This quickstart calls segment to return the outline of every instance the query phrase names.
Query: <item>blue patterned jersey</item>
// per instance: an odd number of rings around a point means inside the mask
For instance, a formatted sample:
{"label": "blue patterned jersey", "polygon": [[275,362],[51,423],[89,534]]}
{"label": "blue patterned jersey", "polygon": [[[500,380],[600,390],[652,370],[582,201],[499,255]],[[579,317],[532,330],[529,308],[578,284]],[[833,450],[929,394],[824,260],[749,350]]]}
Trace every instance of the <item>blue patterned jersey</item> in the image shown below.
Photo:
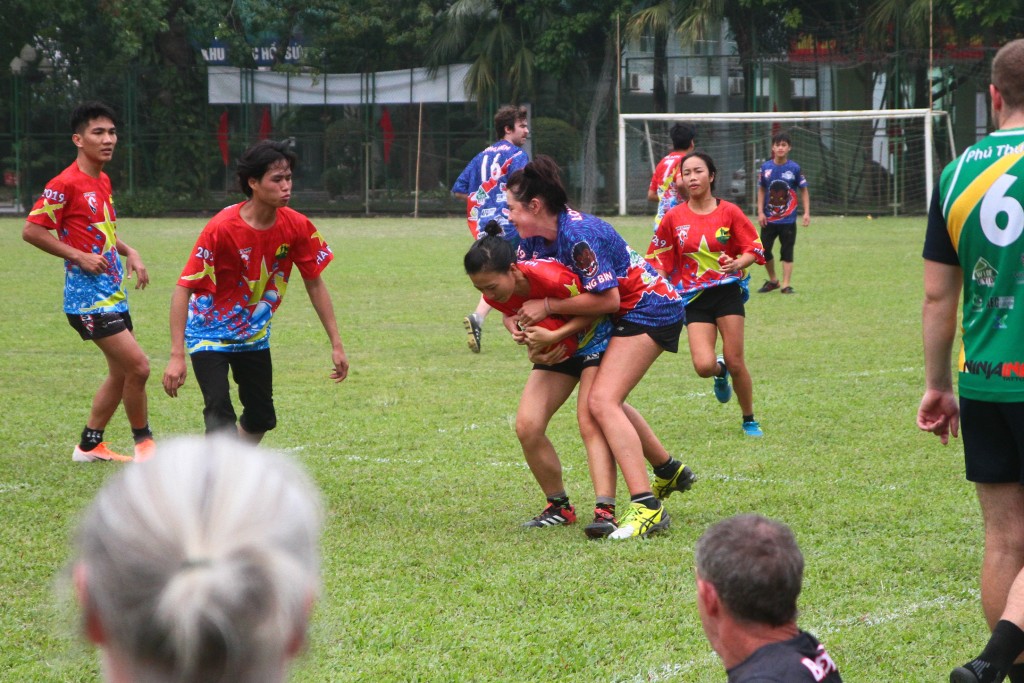
{"label": "blue patterned jersey", "polygon": [[109,177],[102,171],[97,179],[80,170],[76,161],[49,182],[27,218],[28,222],[56,231],[58,240],[76,249],[103,255],[107,262],[107,270],[97,275],[88,274],[69,261],[65,261],[64,311],[69,314],[79,315],[128,311],[127,295],[123,287],[123,267],[117,250],[116,219]]}
{"label": "blue patterned jersey", "polygon": [[519,236],[513,224],[509,221],[506,197],[506,181],[510,174],[526,166],[529,160],[526,152],[512,143],[502,139],[483,150],[467,165],[454,184],[451,191],[467,195],[467,221],[469,229],[475,238],[481,237],[488,222],[495,220],[502,226],[504,239],[513,243],[518,241]]}
{"label": "blue patterned jersey", "polygon": [[800,166],[792,160],[788,160],[781,165],[770,159],[762,164],[759,174],[759,186],[764,189],[764,212],[767,222],[778,224],[791,224],[796,222],[797,203],[797,189],[809,186],[802,172]]}
{"label": "blue patterned jersey", "polygon": [[631,248],[610,224],[596,217],[567,208],[558,216],[557,239],[550,243],[540,237],[527,238],[519,244],[518,259],[555,258],[578,274],[586,291],[596,293],[615,287],[619,288],[620,308],[612,317],[615,322],[622,320],[645,326],[658,327],[676,323],[684,317],[683,301],[670,282],[657,274],[644,257]]}

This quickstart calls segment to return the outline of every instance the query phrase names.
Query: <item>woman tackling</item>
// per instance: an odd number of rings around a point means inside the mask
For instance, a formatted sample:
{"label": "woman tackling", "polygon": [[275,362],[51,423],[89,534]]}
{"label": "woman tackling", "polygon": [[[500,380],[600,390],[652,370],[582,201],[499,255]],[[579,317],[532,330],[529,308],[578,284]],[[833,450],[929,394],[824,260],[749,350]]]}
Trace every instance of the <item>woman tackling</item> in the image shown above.
{"label": "woman tackling", "polygon": [[554,258],[577,273],[585,290],[577,296],[561,299],[550,297],[525,301],[519,311],[520,322],[531,327],[551,315],[589,316],[610,315],[613,327],[610,340],[587,397],[587,408],[599,426],[630,491],[630,508],[608,538],[623,539],[640,536],[666,528],[670,520],[660,500],[676,488],[685,468],[674,459],[655,469],[656,481],[652,488],[645,466],[641,436],[625,410],[625,399],[664,349],[675,353],[684,318],[683,302],[669,282],[657,274],[606,221],[570,209],[557,165],[549,158],[542,155],[508,178],[506,188],[510,217],[524,239],[519,246],[519,259]]}
{"label": "woman tackling", "polygon": [[[712,158],[703,152],[693,152],[682,161],[680,179],[690,199],[665,213],[645,256],[659,274],[669,278],[686,302],[687,337],[695,371],[702,377],[714,377],[714,394],[721,403],[729,402],[732,392],[729,382],[730,374],[742,414],[742,429],[746,435],[754,437],[764,436],[760,426],[754,418],[752,380],[744,359],[744,303],[749,297],[747,268],[754,263],[765,264],[763,248],[755,228],[739,207],[714,196],[716,168]],[[715,348],[718,334],[722,336],[723,354],[716,356]]]}
{"label": "woman tackling", "polygon": [[[538,325],[521,329],[518,323],[518,310],[528,299],[550,300],[567,298],[581,292],[581,282],[573,272],[557,261],[543,260],[517,262],[509,244],[500,238],[500,226],[486,227],[487,235],[474,243],[463,261],[467,273],[488,304],[502,312],[506,325],[516,342],[529,345],[531,358],[535,363],[524,387],[516,417],[516,430],[526,461],[547,499],[547,506],[540,514],[525,523],[525,527],[546,527],[573,523],[577,516],[565,490],[560,460],[546,433],[547,424],[578,384],[577,417],[596,497],[594,520],[584,530],[589,538],[603,538],[616,531],[615,504],[616,473],[615,464],[602,432],[587,408],[589,393],[612,328],[605,316],[549,316]],[[657,468],[677,463],[666,451],[642,416],[629,405],[623,407],[641,439],[644,456]],[[673,467],[675,478],[664,494],[689,489],[695,477],[688,467]]]}

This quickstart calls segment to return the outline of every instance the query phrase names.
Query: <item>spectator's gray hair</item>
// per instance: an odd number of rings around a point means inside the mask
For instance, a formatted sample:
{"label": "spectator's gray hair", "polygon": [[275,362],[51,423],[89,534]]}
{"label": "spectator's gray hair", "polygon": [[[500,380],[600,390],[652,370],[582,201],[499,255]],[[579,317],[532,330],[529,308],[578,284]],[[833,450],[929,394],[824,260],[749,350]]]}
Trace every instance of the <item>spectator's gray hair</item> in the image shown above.
{"label": "spectator's gray hair", "polygon": [[306,475],[284,457],[220,436],[212,439],[190,438],[161,442],[152,461],[129,465],[104,486],[86,512],[77,532],[77,563],[84,578],[85,610],[99,621],[106,641],[131,667],[134,681],[269,681],[281,678],[288,655],[303,637],[310,604],[319,591],[319,541],[323,515],[318,492]]}
{"label": "spectator's gray hair", "polygon": [[699,578],[713,585],[722,603],[733,616],[745,621],[779,626],[796,621],[797,599],[801,591],[804,561],[792,531],[786,525],[758,515],[749,514],[731,517],[712,525],[697,542],[695,550],[696,570]]}

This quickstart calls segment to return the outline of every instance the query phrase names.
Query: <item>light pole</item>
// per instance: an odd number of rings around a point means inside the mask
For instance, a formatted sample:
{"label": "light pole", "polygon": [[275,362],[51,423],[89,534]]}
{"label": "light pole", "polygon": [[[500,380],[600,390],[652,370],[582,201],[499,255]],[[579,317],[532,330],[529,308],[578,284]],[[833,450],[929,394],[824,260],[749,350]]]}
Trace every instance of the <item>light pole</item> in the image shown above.
{"label": "light pole", "polygon": [[26,43],[19,55],[14,57],[10,63],[10,70],[12,74],[12,122],[15,163],[15,190],[14,205],[19,212],[23,209],[21,197],[22,176],[21,169],[21,154],[23,127],[23,115],[21,102],[23,81],[24,75],[29,63],[36,58],[36,50]]}

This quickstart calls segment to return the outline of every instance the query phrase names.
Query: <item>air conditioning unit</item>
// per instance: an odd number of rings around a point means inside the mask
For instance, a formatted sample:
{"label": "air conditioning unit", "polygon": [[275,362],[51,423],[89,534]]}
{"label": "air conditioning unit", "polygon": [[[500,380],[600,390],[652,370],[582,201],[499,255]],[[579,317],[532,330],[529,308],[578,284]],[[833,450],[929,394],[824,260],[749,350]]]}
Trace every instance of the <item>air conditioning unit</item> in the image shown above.
{"label": "air conditioning unit", "polygon": [[629,89],[635,91],[640,89],[640,73],[629,73]]}
{"label": "air conditioning unit", "polygon": [[744,81],[743,77],[729,77],[728,84],[729,95],[734,96],[743,95]]}
{"label": "air conditioning unit", "polygon": [[688,76],[677,76],[675,83],[675,94],[688,94],[693,92],[693,84],[692,77]]}

